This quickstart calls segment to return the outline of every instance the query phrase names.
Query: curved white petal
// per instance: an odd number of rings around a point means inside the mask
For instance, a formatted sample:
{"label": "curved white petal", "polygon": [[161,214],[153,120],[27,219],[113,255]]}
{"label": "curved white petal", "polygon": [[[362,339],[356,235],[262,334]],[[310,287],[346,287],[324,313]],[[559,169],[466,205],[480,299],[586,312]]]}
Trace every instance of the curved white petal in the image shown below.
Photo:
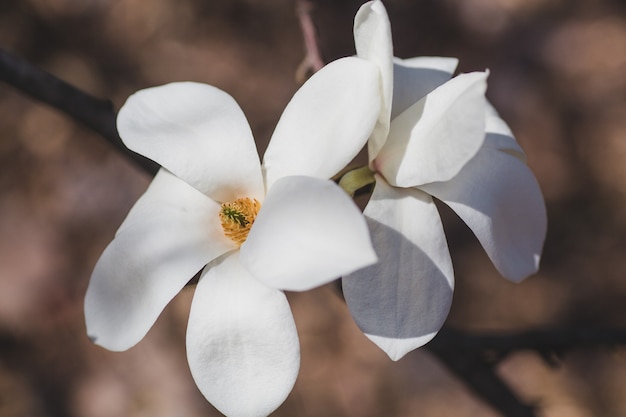
{"label": "curved white petal", "polygon": [[343,275],[372,264],[377,259],[372,247],[365,221],[359,209],[343,190],[331,181],[299,176],[281,178],[270,190],[245,242],[241,245],[241,262],[255,277],[270,286],[281,289],[299,291],[307,290],[326,283]]}
{"label": "curved white petal", "polygon": [[392,95],[394,91],[393,51],[391,30],[388,16],[382,1],[371,1],[361,6],[355,17],[354,26],[354,34],[357,56],[365,59],[377,65],[380,71],[381,93],[380,91],[381,107],[377,123],[368,144],[368,152],[370,161],[374,159],[378,152],[384,144],[389,130],[390,117],[392,104]]}
{"label": "curved white petal", "polygon": [[217,201],[226,202],[244,196],[262,199],[264,191],[258,154],[248,123],[241,109],[230,95],[214,87],[204,84],[189,82],[179,82],[141,90],[130,96],[118,113],[117,124],[120,136],[128,148],[157,162],[188,183]]}
{"label": "curved white petal", "polygon": [[239,264],[237,251],[207,266],[200,279],[193,299],[187,332],[187,352],[190,369],[195,382],[207,400],[228,417],[264,417],[276,409],[290,393],[298,374],[300,358],[298,337],[290,308],[285,296],[281,291],[267,287],[257,281]]}
{"label": "curved white petal", "polygon": [[450,181],[425,185],[422,189],[441,200],[453,209],[473,231],[500,273],[508,279],[518,282],[537,271],[547,227],[546,211],[541,191],[530,169],[514,154],[499,150],[502,143],[500,136],[496,141],[488,135],[484,145],[474,158],[470,160],[457,176]]}
{"label": "curved white petal", "polygon": [[431,197],[416,189],[400,189],[391,187],[378,177],[373,194],[364,212],[369,226],[374,246],[379,258],[379,263],[355,272],[343,278],[342,282],[345,299],[353,317],[362,331],[394,360],[398,360],[407,353],[431,340],[444,323],[451,305],[454,283],[453,269],[440,217]]}
{"label": "curved white petal", "polygon": [[448,81],[452,76],[458,64],[458,59],[454,58],[438,57],[413,57],[415,58],[404,59],[394,58],[393,75],[393,97],[391,115],[391,121],[401,113],[438,87]]}
{"label": "curved white petal", "polygon": [[391,185],[402,187],[412,187],[431,182],[448,180],[456,175],[467,161],[473,157],[480,147],[484,139],[486,102],[485,95],[487,73],[470,73],[459,75],[436,89],[393,120],[387,141],[374,162],[375,167]]}
{"label": "curved white petal", "polygon": [[85,298],[85,314],[87,331],[94,342],[108,349],[117,351],[127,349],[141,340],[167,304],[189,280],[211,260],[235,247],[234,243],[224,237],[218,215],[220,206],[195,189],[162,169],[157,175],[146,192],[133,207],[114,239],[105,250],[94,269]]}
{"label": "curved white petal", "polygon": [[267,190],[279,178],[291,175],[304,175],[326,179],[330,178],[346,166],[364,146],[376,122],[380,106],[378,87],[378,71],[374,65],[362,59],[351,57],[332,62],[311,77],[296,93],[284,111],[274,132],[264,157],[263,166],[265,171]]}

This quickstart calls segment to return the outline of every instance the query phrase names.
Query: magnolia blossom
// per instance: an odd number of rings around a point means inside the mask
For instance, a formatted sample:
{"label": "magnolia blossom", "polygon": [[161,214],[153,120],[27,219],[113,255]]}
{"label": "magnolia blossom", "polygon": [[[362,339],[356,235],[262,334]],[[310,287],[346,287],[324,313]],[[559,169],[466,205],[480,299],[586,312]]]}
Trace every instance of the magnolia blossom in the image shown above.
{"label": "magnolia blossom", "polygon": [[449,311],[454,287],[453,269],[442,224],[433,197],[447,204],[472,230],[499,272],[512,281],[519,281],[537,270],[546,230],[546,212],[541,192],[533,175],[525,163],[525,156],[506,124],[498,116],[485,99],[487,72],[463,74],[451,79],[457,64],[457,59],[431,57],[402,60],[393,57],[390,24],[383,4],[379,0],[362,5],[355,18],[354,37],[358,56],[378,65],[382,87],[381,108],[375,129],[368,143],[370,166],[376,180],[374,191],[364,212],[380,262],[343,278],[344,295],[355,321],[367,336],[395,360],[432,339],[443,324]]}
{"label": "magnolia blossom", "polygon": [[365,219],[349,197],[329,179],[345,166],[363,147],[374,126],[379,112],[378,69],[360,58],[347,58],[333,62],[311,78],[295,95],[281,116],[261,165],[248,122],[234,99],[215,87],[197,83],[175,83],[139,91],[130,97],[118,114],[118,130],[125,144],[131,149],[163,165],[143,196],[138,200],[97,263],[86,294],[85,309],[87,331],[94,342],[110,350],[120,351],[130,348],[142,339],[166,305],[198,271],[202,271],[194,294],[187,331],[187,354],[192,376],[205,397],[224,414],[232,416],[265,416],[277,408],[291,391],[299,369],[299,343],[291,312],[283,290],[306,290],[376,262]]}

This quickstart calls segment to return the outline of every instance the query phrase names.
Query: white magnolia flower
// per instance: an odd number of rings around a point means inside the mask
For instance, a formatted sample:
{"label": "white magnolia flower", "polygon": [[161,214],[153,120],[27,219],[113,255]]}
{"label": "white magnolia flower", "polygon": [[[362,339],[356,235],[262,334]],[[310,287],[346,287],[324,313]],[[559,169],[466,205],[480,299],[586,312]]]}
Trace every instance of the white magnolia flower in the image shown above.
{"label": "white magnolia flower", "polygon": [[187,331],[187,351],[190,370],[200,390],[215,407],[229,416],[264,416],[276,409],[291,391],[299,369],[299,343],[291,311],[282,290],[307,290],[376,261],[363,216],[348,196],[328,178],[344,167],[363,147],[375,124],[379,112],[378,69],[360,58],[346,58],[330,64],[311,78],[294,96],[279,121],[261,166],[249,125],[237,103],[224,91],[199,83],[175,83],[143,90],[131,96],[118,114],[118,129],[125,144],[131,149],[163,165],[143,196],[138,200],[97,263],[86,294],[85,309],[87,332],[97,344],[114,351],[126,350],[142,339],[164,308],[198,271],[202,271],[193,299]]}
{"label": "white magnolia flower", "polygon": [[487,74],[479,72],[460,75],[450,79],[457,65],[457,59],[431,57],[402,60],[393,57],[389,18],[381,1],[364,4],[356,15],[354,31],[357,55],[379,65],[382,87],[382,103],[377,125],[368,144],[370,164],[376,179],[375,189],[364,212],[380,262],[346,277],[343,281],[344,294],[353,317],[365,334],[395,360],[432,339],[444,323],[450,308],[454,284],[453,268],[440,218],[432,197],[442,200],[470,227],[501,274],[512,281],[519,281],[537,270],[546,230],[546,213],[542,195],[534,176],[525,163],[525,156],[508,127],[491,108],[484,96]]}

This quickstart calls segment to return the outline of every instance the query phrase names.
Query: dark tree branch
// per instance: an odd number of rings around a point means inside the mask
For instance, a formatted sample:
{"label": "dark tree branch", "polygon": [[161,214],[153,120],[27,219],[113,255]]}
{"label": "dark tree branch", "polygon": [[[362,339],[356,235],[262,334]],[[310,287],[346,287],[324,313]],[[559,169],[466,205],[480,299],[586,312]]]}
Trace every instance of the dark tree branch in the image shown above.
{"label": "dark tree branch", "polygon": [[116,127],[116,114],[110,101],[96,98],[85,93],[51,74],[37,68],[20,59],[19,59],[0,49],[0,80],[15,87],[24,93],[57,109],[99,134],[112,144],[117,149],[136,163],[148,173],[155,175],[159,168],[158,164],[142,156],[131,151],[124,145],[119,136]]}
{"label": "dark tree branch", "polygon": [[502,360],[511,353],[522,350],[531,350],[537,353],[551,366],[558,365],[558,359],[565,353],[573,348],[606,346],[610,347],[626,345],[626,329],[602,328],[585,327],[587,328],[555,328],[537,329],[521,332],[500,333],[496,335],[490,334],[468,334],[460,331],[447,328],[443,335],[447,344],[452,344],[458,348],[467,351],[480,352],[484,360],[496,363]]}
{"label": "dark tree branch", "polygon": [[494,363],[485,359],[483,350],[488,350],[488,346],[469,346],[465,341],[472,340],[472,336],[444,327],[438,334],[425,348],[435,356],[472,391],[504,416],[509,417],[536,417],[535,408],[520,401],[504,381],[493,371]]}
{"label": "dark tree branch", "polygon": [[596,328],[555,328],[537,329],[528,331],[493,334],[471,334],[444,327],[434,339],[425,347],[439,359],[473,391],[505,416],[510,417],[535,417],[535,407],[521,403],[510,389],[494,371],[494,366],[511,353],[522,350],[531,350],[540,355],[550,367],[559,364],[558,358],[574,348],[603,346],[609,347],[626,345],[626,329]]}
{"label": "dark tree branch", "polygon": [[578,347],[601,346],[611,346],[622,345],[626,343],[626,329],[598,328],[562,328],[538,329],[520,332],[501,333],[497,335],[470,335],[457,331],[450,335],[456,343],[466,348],[475,349],[489,347],[490,350],[505,354],[523,349],[541,352],[561,352],[569,349],[574,345]]}

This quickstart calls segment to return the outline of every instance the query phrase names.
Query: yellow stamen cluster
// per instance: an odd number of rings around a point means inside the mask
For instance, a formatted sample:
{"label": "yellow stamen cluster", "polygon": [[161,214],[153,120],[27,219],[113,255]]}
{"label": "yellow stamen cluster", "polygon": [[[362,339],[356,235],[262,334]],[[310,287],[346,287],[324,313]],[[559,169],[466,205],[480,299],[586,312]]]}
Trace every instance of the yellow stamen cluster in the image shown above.
{"label": "yellow stamen cluster", "polygon": [[261,206],[258,200],[245,197],[231,202],[223,203],[221,206],[222,208],[219,214],[224,234],[239,246],[245,241],[252,225]]}

